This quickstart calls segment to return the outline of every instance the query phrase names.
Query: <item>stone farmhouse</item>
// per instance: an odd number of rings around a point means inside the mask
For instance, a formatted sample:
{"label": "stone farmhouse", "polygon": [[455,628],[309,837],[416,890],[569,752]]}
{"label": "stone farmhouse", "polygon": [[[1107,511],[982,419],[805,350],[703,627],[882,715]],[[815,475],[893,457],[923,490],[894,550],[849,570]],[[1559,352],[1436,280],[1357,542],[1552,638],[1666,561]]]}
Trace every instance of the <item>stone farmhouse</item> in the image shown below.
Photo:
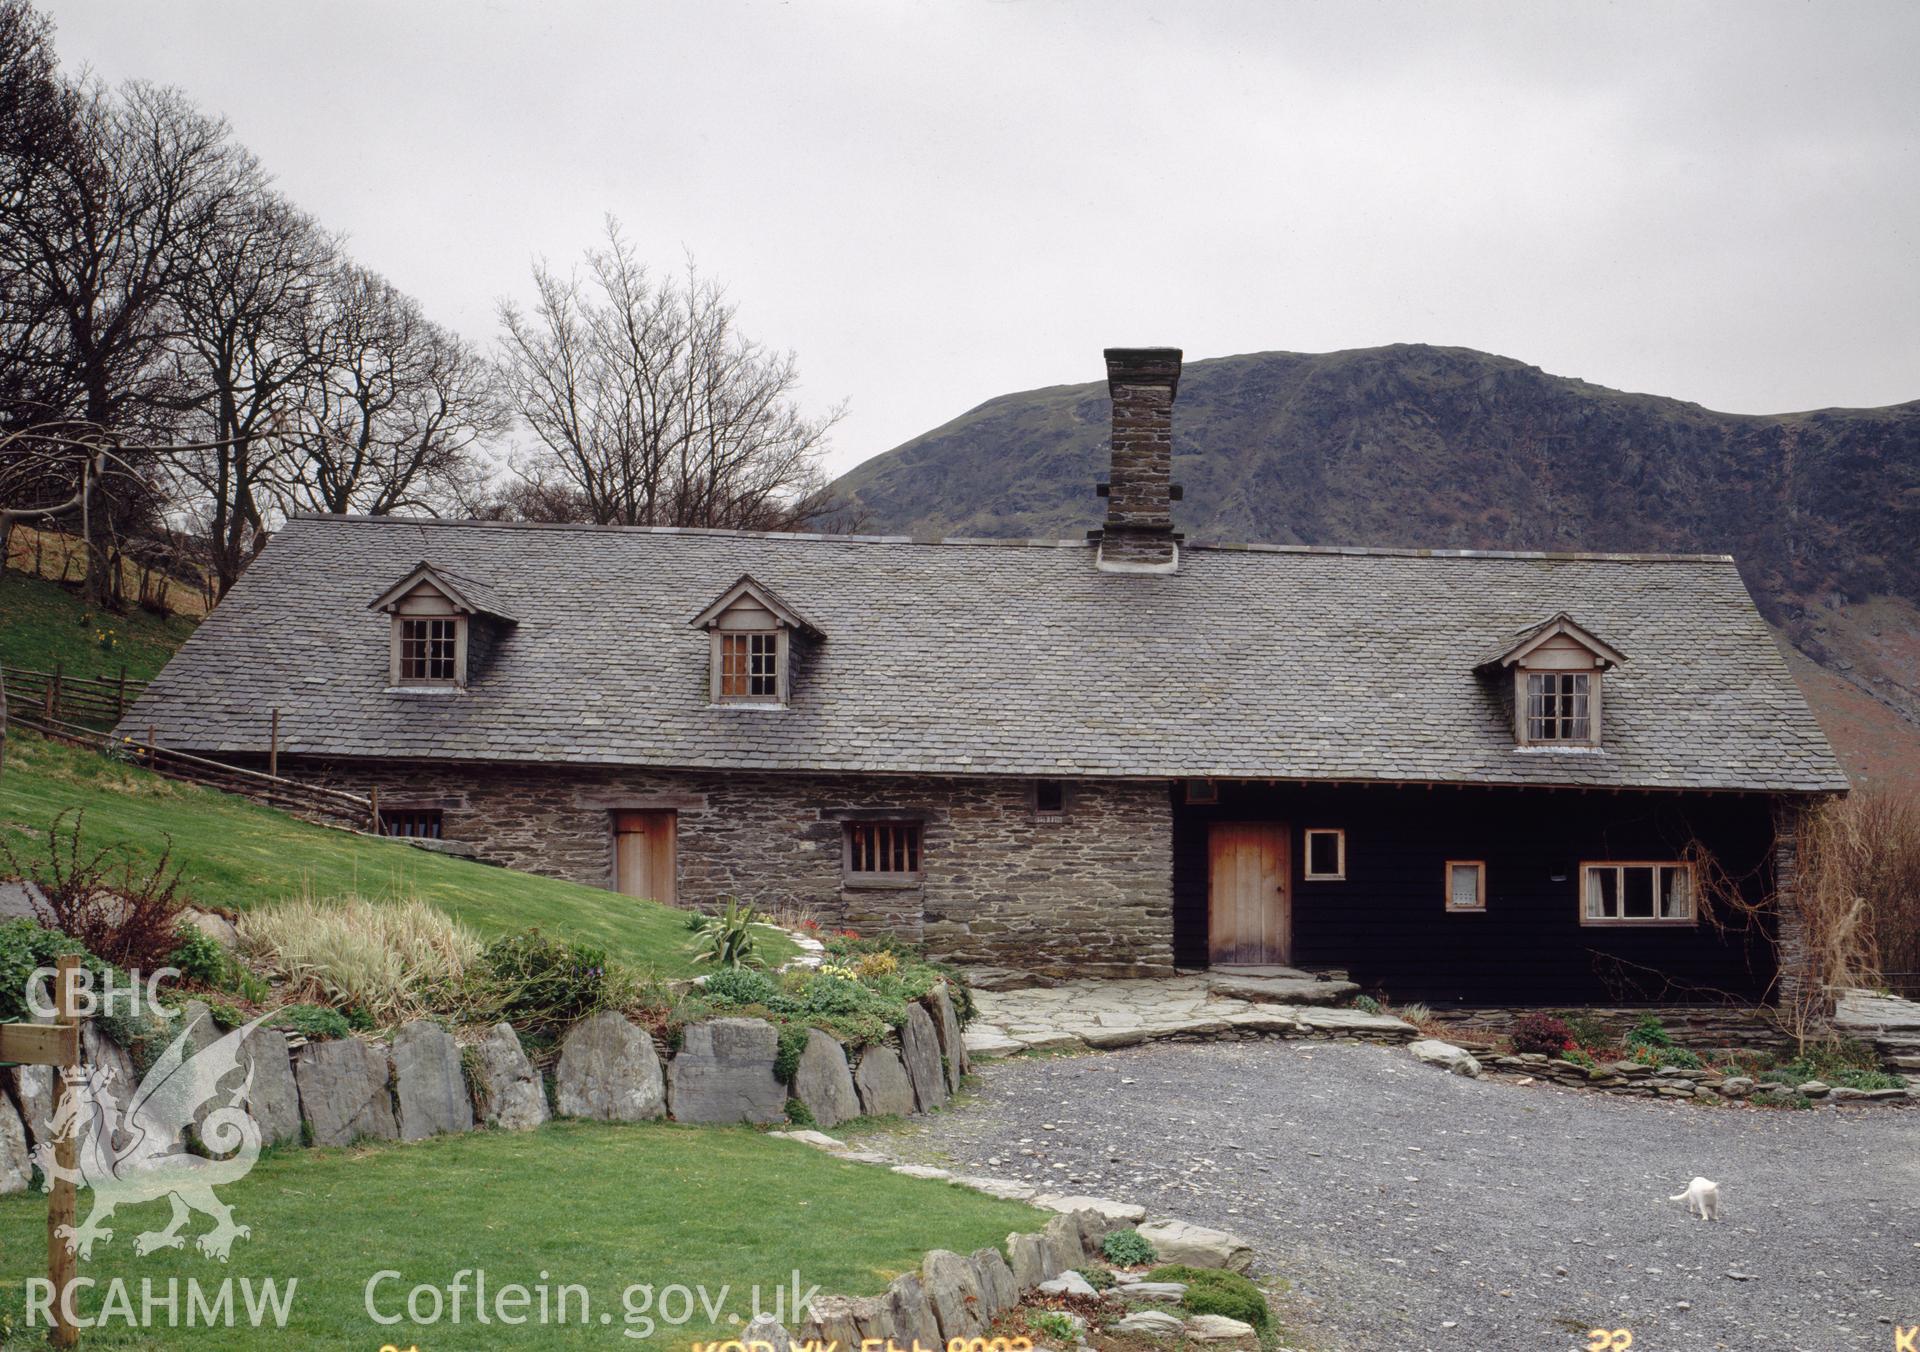
{"label": "stone farmhouse", "polygon": [[797,903],[835,927],[892,931],[961,962],[1059,975],[1159,975],[1186,966],[1283,964],[1345,970],[1402,998],[1506,1003],[1763,996],[1775,982],[1774,919],[1725,906],[1724,887],[1757,902],[1792,884],[1795,812],[1848,784],[1728,557],[1200,544],[1174,530],[1173,417],[1181,354],[1168,348],[1107,351],[1114,429],[1104,525],[1081,541],[929,539],[306,516],[291,521],[130,713],[122,734],[248,764],[263,761],[277,710],[281,772],[377,794],[389,832],[435,838],[505,865],[688,906]]}

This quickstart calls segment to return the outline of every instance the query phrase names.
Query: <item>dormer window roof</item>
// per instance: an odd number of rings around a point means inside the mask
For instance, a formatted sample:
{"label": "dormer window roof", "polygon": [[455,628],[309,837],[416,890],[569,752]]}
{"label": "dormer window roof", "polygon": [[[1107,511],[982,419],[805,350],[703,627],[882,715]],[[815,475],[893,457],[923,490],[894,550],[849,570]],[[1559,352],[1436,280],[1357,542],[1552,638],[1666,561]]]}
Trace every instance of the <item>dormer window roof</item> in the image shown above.
{"label": "dormer window roof", "polygon": [[471,655],[477,637],[491,638],[499,628],[517,623],[489,586],[477,580],[422,561],[409,574],[369,603],[369,609],[383,611],[392,616],[389,681],[390,687],[457,690],[468,685]]}
{"label": "dormer window roof", "polygon": [[1497,675],[1510,669],[1513,673],[1514,724],[1516,744],[1521,747],[1597,748],[1601,743],[1602,673],[1627,661],[1624,655],[1562,611],[1521,631],[1475,668],[1478,672]]}
{"label": "dormer window roof", "polygon": [[825,634],[768,587],[745,574],[689,622],[692,627],[708,630],[710,641],[710,702],[716,705],[779,708],[790,703],[792,655],[796,640],[824,642]]}

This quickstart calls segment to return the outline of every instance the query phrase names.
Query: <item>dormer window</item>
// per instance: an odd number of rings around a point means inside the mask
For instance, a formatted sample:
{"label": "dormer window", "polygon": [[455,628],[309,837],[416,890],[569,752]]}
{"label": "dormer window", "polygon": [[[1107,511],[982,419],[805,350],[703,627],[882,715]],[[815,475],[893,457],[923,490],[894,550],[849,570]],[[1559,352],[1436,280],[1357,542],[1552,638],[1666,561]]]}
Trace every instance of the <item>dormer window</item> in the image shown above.
{"label": "dormer window", "polygon": [[369,608],[386,612],[391,618],[388,683],[391,688],[464,689],[479,664],[472,655],[487,652],[502,629],[515,623],[486,585],[423,561],[405,578],[373,601]]}
{"label": "dormer window", "polygon": [[769,588],[744,575],[708,607],[690,620],[691,626],[706,630],[709,636],[709,698],[712,705],[776,709],[791,703],[792,665],[796,640],[819,642],[825,638],[821,632]]}
{"label": "dormer window", "polygon": [[1602,742],[1602,674],[1627,660],[1623,655],[1563,612],[1520,632],[1504,647],[1477,667],[1480,672],[1501,675],[1511,670],[1515,740],[1519,747],[1597,748]]}

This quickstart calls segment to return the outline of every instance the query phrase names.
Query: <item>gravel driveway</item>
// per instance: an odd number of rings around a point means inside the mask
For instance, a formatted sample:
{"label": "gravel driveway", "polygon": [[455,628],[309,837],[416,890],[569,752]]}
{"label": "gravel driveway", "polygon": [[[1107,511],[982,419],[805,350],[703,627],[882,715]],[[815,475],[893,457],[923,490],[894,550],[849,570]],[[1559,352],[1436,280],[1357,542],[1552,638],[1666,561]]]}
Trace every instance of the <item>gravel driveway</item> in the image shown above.
{"label": "gravel driveway", "polygon": [[[1301,1042],[1153,1045],[1108,1054],[986,1064],[974,1101],[888,1142],[899,1157],[1105,1195],[1241,1233],[1292,1286],[1282,1311],[1298,1343],[1318,1349],[1542,1352],[1586,1347],[1589,1328],[1631,1329],[1634,1351],[1893,1348],[1893,1323],[1920,1324],[1920,1111],[1826,1109],[1796,1112],[1669,1104],[1448,1075],[1381,1046]],[[1721,1183],[1724,1221],[1704,1224],[1667,1199],[1697,1173]]]}

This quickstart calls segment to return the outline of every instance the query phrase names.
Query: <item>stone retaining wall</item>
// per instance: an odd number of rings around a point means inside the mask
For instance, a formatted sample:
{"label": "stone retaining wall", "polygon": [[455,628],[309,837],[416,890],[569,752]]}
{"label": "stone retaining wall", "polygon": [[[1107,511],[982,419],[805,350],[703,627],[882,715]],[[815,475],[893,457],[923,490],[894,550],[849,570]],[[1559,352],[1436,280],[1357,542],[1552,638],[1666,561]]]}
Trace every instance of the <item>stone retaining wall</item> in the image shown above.
{"label": "stone retaining wall", "polygon": [[[909,1007],[910,1019],[898,1046],[873,1045],[853,1057],[835,1038],[813,1029],[790,1086],[777,1077],[778,1030],[760,1019],[716,1018],[687,1026],[679,1050],[663,1053],[647,1031],[615,1011],[596,1013],[567,1030],[549,1087],[505,1022],[464,1048],[447,1029],[427,1019],[407,1023],[387,1042],[355,1038],[293,1043],[280,1030],[256,1029],[242,1045],[243,1069],[253,1077],[245,1106],[260,1128],[263,1144],[346,1145],[359,1140],[414,1140],[486,1126],[528,1130],[556,1115],[622,1123],[658,1119],[707,1124],[785,1123],[791,1096],[823,1127],[859,1116],[907,1115],[944,1105],[970,1064],[952,1001],[944,986]],[[0,1193],[24,1191],[29,1186],[31,1149],[50,1138],[54,1078],[48,1067],[6,1067],[0,1101]],[[83,1025],[83,1064],[113,1067],[112,1092],[124,1110],[140,1082],[131,1057],[90,1023]],[[219,1037],[198,1001],[183,1011],[195,1050]],[[179,1144],[180,1134],[135,1123]]]}
{"label": "stone retaining wall", "polygon": [[[1675,1005],[1576,1009],[1569,1012],[1598,1021],[1616,1040],[1630,1030],[1639,1019],[1650,1015],[1660,1021],[1679,1045],[1706,1055],[1724,1051],[1791,1052],[1795,1046],[1794,1039],[1774,1022],[1768,1009],[1736,1005]],[[1433,1023],[1510,1034],[1517,1021],[1531,1014],[1562,1012],[1531,1007],[1447,1007],[1432,1010]]]}
{"label": "stone retaining wall", "polygon": [[[427,803],[441,809],[446,839],[508,867],[600,887],[613,885],[612,810],[655,808],[677,812],[679,902],[706,907],[733,895],[763,907],[790,905],[810,910],[831,926],[892,933],[943,960],[1080,976],[1146,976],[1172,974],[1172,805],[1165,783],[1074,782],[1063,820],[1039,821],[1033,808],[1031,780],[996,778],[727,773],[649,768],[328,761],[283,757],[285,772],[364,794],[377,789],[383,804]],[[923,822],[923,881],[915,887],[849,887],[842,873],[842,835],[849,814],[891,812]]]}
{"label": "stone retaining wall", "polygon": [[1602,1063],[1594,1067],[1539,1054],[1488,1057],[1482,1064],[1499,1072],[1529,1076],[1610,1094],[1678,1099],[1725,1100],[1785,1103],[1804,1098],[1814,1103],[1881,1102],[1903,1105],[1913,1102],[1912,1092],[1903,1088],[1864,1090],[1828,1085],[1821,1081],[1791,1082],[1769,1077],[1725,1076],[1704,1068],[1655,1068],[1628,1061]]}

